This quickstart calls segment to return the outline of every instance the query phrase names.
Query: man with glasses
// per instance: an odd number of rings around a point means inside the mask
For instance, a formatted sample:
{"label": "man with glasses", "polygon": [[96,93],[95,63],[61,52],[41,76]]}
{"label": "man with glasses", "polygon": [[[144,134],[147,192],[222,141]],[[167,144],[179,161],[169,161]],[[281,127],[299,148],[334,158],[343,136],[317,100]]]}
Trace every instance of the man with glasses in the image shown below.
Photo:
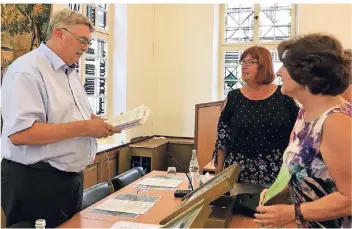
{"label": "man with glasses", "polygon": [[83,188],[83,170],[94,160],[97,149],[96,138],[104,138],[120,132],[119,129],[106,123],[98,117],[92,114],[86,94],[76,70],[72,67],[88,49],[94,27],[86,16],[69,9],[65,9],[54,14],[48,27],[47,36],[47,41],[42,43],[38,48],[18,58],[7,70],[3,78],[2,93],[3,117],[2,146],[1,150],[3,159],[1,163],[1,204],[7,219],[7,227],[24,221],[34,223],[38,219],[46,219],[46,227],[56,227],[73,216],[81,207]]}

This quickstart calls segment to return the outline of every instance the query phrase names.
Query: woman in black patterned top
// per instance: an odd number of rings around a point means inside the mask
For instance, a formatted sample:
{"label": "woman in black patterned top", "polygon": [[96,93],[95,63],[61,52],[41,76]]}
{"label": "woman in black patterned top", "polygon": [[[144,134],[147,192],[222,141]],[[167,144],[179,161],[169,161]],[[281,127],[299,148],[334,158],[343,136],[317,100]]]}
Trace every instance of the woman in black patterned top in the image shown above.
{"label": "woman in black patterned top", "polygon": [[281,166],[283,153],[288,144],[289,138],[298,113],[298,108],[293,99],[287,96],[281,94],[280,86],[273,83],[275,76],[271,56],[269,51],[262,47],[254,46],[244,51],[240,59],[242,67],[242,78],[247,84],[240,89],[230,91],[225,102],[226,104],[219,119],[218,128],[217,139],[213,155],[217,173],[236,162],[241,166],[241,171],[238,182],[243,183],[268,184],[274,182],[277,176]]}

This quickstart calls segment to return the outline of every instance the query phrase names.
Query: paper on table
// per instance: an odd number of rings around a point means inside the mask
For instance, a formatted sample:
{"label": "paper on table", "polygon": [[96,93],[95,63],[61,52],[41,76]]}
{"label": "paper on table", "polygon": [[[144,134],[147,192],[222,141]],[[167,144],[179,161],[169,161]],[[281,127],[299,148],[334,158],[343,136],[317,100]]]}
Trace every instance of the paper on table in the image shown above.
{"label": "paper on table", "polygon": [[95,207],[95,209],[105,210],[107,211],[120,212],[129,213],[141,215],[148,211],[150,208],[154,206],[154,202],[134,201],[126,200],[114,199],[110,199]]}
{"label": "paper on table", "polygon": [[291,175],[288,168],[286,164],[282,164],[282,166],[276,180],[275,181],[268,190],[265,196],[263,203],[263,205],[268,204],[270,204],[270,200],[274,198],[276,196],[282,191],[283,191],[289,182],[291,178]]}
{"label": "paper on table", "polygon": [[114,117],[107,120],[106,122],[119,128],[123,130],[124,129],[132,128],[134,127],[143,125],[149,117],[151,110],[147,107],[144,105],[142,105],[138,107]]}
{"label": "paper on table", "polygon": [[152,186],[165,187],[174,188],[179,186],[183,181],[183,180],[166,179],[160,178],[145,178],[143,179],[136,184],[139,185]]}
{"label": "paper on table", "polygon": [[132,222],[120,221],[118,222],[117,222],[110,228],[123,229],[130,229],[149,228],[153,228],[157,229],[161,227],[161,225],[151,224],[136,223]]}

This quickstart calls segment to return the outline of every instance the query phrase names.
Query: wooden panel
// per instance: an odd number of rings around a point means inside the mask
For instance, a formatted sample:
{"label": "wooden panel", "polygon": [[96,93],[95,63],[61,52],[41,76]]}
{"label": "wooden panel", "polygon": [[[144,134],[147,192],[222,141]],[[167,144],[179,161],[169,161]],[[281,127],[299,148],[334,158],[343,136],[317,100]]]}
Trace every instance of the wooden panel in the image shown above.
{"label": "wooden panel", "polygon": [[94,162],[87,166],[87,168],[83,171],[84,173],[84,178],[83,189],[89,188],[90,187],[101,182],[100,172],[100,165],[101,155],[97,155],[94,161]]}
{"label": "wooden panel", "polygon": [[153,149],[152,159],[151,162],[152,162],[151,166],[151,170],[162,170],[166,171],[167,169],[167,160],[165,156],[166,156],[167,150],[167,144],[163,144]]}
{"label": "wooden panel", "polygon": [[101,181],[105,182],[110,180],[117,175],[117,170],[118,150],[114,150],[101,154],[102,155],[104,159],[101,161],[103,162],[101,168]]}
{"label": "wooden panel", "polygon": [[212,157],[212,153],[214,149],[216,138],[218,120],[222,110],[223,105],[223,101],[218,102],[207,103],[201,104],[197,104],[195,108],[195,116],[196,114],[195,123],[195,146],[197,150],[198,159],[201,170],[205,166],[211,161]]}
{"label": "wooden panel", "polygon": [[[189,168],[189,164],[191,157],[192,151],[194,148],[194,144],[185,144],[173,143],[169,143],[168,146],[168,152],[173,156],[171,157],[170,155],[166,155],[167,161],[168,166],[171,166],[176,167],[176,171],[179,172],[188,172]],[[183,168],[180,167],[172,158],[173,157]]]}
{"label": "wooden panel", "polygon": [[120,148],[118,154],[118,170],[118,174],[120,174],[129,170],[130,168],[130,154],[129,156],[130,148],[128,147],[124,147],[126,148]]}

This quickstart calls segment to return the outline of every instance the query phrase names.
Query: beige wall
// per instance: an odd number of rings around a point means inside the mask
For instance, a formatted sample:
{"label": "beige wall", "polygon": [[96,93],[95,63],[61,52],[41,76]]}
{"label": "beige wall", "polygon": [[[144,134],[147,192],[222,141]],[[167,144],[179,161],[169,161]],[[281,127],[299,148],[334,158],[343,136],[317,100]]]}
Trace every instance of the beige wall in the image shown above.
{"label": "beige wall", "polygon": [[352,4],[300,4],[298,11],[298,33],[303,34],[315,32],[326,32],[331,33],[338,37],[346,48],[352,48]]}
{"label": "beige wall", "polygon": [[155,133],[163,135],[186,136],[193,136],[194,132],[194,105],[197,103],[211,101],[212,83],[213,31],[213,17],[214,9],[213,5],[176,5],[172,4],[168,5],[156,5],[155,20],[155,73],[157,77],[157,119],[155,129]]}
{"label": "beige wall", "polygon": [[157,79],[154,68],[155,63],[153,55],[154,23],[154,14],[155,6],[151,4],[147,5],[135,4],[137,5],[130,4],[127,8],[127,79],[126,102],[126,106],[127,110],[134,108],[142,104],[144,104],[153,110],[145,126],[133,129],[127,131],[127,139],[134,137],[149,135],[154,134],[154,127],[157,114],[156,110],[158,106],[156,102],[157,88],[156,90]]}

